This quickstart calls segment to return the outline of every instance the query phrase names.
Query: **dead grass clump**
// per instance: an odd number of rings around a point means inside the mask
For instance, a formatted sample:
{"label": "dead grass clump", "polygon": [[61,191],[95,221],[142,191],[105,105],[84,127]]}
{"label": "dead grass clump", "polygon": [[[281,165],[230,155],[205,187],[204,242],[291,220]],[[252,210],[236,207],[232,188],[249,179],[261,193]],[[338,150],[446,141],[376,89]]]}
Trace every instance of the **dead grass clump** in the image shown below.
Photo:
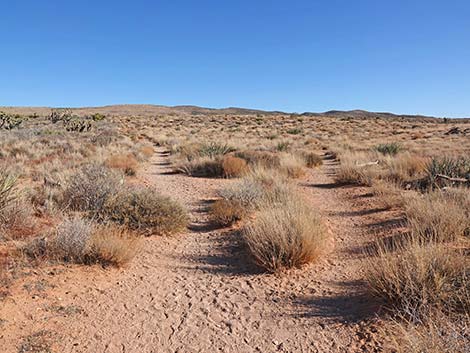
{"label": "dead grass clump", "polygon": [[150,158],[154,155],[155,151],[153,147],[151,146],[143,146],[139,148],[139,153],[143,155],[145,159],[149,159]]}
{"label": "dead grass clump", "polygon": [[290,154],[282,154],[281,160],[280,171],[285,174],[290,178],[295,178],[293,179],[299,178],[305,175],[304,167],[305,163],[300,157]]}
{"label": "dead grass clump", "polygon": [[213,221],[218,224],[225,226],[242,219],[247,215],[248,211],[239,202],[232,200],[221,199],[214,202],[210,208],[210,212],[212,216]]}
{"label": "dead grass clump", "polygon": [[178,171],[190,176],[197,177],[222,177],[224,174],[224,170],[222,164],[222,160],[219,158],[205,157],[201,157],[191,161],[183,163],[176,168]]}
{"label": "dead grass clump", "polygon": [[132,176],[136,175],[138,167],[138,162],[133,155],[129,153],[130,154],[116,154],[109,157],[106,161],[106,166],[113,169],[117,169],[121,171],[128,176]]}
{"label": "dead grass clump", "polygon": [[457,197],[440,191],[436,191],[423,195],[419,195],[407,198],[405,205],[405,214],[410,231],[416,237],[423,240],[440,241],[451,241],[463,236],[468,235],[467,233],[470,229],[470,220],[468,216],[468,204],[460,204]]}
{"label": "dead grass clump", "polygon": [[466,353],[470,351],[470,341],[468,338],[470,335],[470,325],[465,317],[461,318],[457,317],[451,318],[441,314],[434,314],[419,324],[405,320],[396,320],[389,324],[389,328],[385,334],[389,337],[393,337],[390,350],[399,353]]}
{"label": "dead grass clump", "polygon": [[400,207],[404,206],[405,200],[403,194],[403,189],[398,185],[396,183],[382,180],[374,180],[372,184],[372,193],[378,197],[378,201],[383,205],[383,207],[388,209],[393,208]]}
{"label": "dead grass clump", "polygon": [[110,225],[96,227],[88,242],[87,251],[88,252],[87,261],[93,263],[100,263],[104,265],[112,265],[118,267],[122,266],[130,262],[135,256],[139,248],[140,238],[125,228]]}
{"label": "dead grass clump", "polygon": [[266,207],[259,212],[254,220],[243,229],[243,238],[256,262],[261,266],[269,271],[275,272],[287,268],[298,267],[317,260],[324,248],[326,239],[326,231],[318,215],[310,208],[301,202],[294,200],[279,207]]}
{"label": "dead grass clump", "polygon": [[121,187],[123,181],[120,174],[103,165],[94,163],[86,165],[73,174],[67,183],[61,199],[62,205],[69,207],[73,210],[82,211],[93,211],[100,210],[109,196],[116,193]]}
{"label": "dead grass clump", "polygon": [[377,256],[370,259],[367,265],[367,279],[373,293],[384,300],[398,313],[413,321],[418,322],[428,317],[429,313],[437,309],[444,312],[461,312],[470,313],[470,301],[469,262],[465,255],[440,244],[431,243],[423,244],[420,240],[402,247],[396,252],[392,252],[384,246],[379,247]]}
{"label": "dead grass clump", "polygon": [[341,163],[335,177],[336,181],[340,183],[349,184],[365,185],[370,186],[374,179],[378,179],[380,175],[380,169],[376,155],[371,153],[355,152],[349,152],[341,154]]}
{"label": "dead grass clump", "polygon": [[304,154],[305,164],[308,168],[312,168],[320,166],[323,164],[323,160],[322,157],[315,153],[312,152]]}
{"label": "dead grass clump", "polygon": [[280,167],[281,163],[280,156],[274,153],[266,151],[261,151],[248,150],[244,151],[236,152],[235,156],[246,160],[249,165],[254,166],[258,166],[266,168],[270,168],[275,169]]}
{"label": "dead grass clump", "polygon": [[188,215],[181,205],[167,197],[161,196],[152,189],[144,187],[129,187],[119,192],[108,199],[104,204],[101,218],[104,220],[109,220],[128,227],[141,233],[147,235],[167,235],[176,233],[182,230],[187,226],[188,220]]}
{"label": "dead grass clump", "polygon": [[248,171],[248,167],[247,163],[244,159],[237,157],[229,155],[227,155],[223,157],[222,162],[222,166],[224,174],[224,176],[229,177],[239,177],[245,175]]}

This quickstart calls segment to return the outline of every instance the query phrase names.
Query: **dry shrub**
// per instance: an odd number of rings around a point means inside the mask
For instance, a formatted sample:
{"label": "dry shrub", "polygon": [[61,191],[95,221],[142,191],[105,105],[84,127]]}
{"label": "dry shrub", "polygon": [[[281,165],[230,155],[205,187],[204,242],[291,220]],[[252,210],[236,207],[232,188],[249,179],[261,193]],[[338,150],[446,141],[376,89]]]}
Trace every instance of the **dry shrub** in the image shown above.
{"label": "dry shrub", "polygon": [[371,186],[374,180],[386,180],[391,181],[399,185],[403,185],[418,181],[425,175],[427,160],[421,157],[412,155],[408,153],[402,153],[395,156],[388,155],[384,156],[375,152],[346,152],[341,155],[341,163],[336,178],[337,182],[352,184]]}
{"label": "dry shrub", "polygon": [[45,254],[47,257],[68,262],[82,263],[85,262],[88,252],[88,244],[94,229],[91,221],[80,218],[76,218],[66,219],[56,228],[55,233],[51,241],[46,243]]}
{"label": "dry shrub", "polygon": [[305,175],[305,171],[304,169],[305,163],[303,159],[298,156],[290,154],[282,154],[281,160],[280,171],[285,174],[290,178],[299,178]]}
{"label": "dry shrub", "polygon": [[120,189],[123,182],[122,176],[118,173],[101,164],[89,164],[84,166],[72,175],[68,181],[62,196],[61,203],[65,206],[69,206],[72,210],[83,211],[93,211],[100,210],[109,196],[114,194]]}
{"label": "dry shrub", "polygon": [[274,153],[266,151],[261,151],[248,150],[244,151],[236,152],[235,156],[246,160],[249,165],[275,169],[280,167],[281,163],[280,156]]}
{"label": "dry shrub", "polygon": [[222,160],[219,158],[205,157],[201,157],[179,165],[176,169],[178,171],[193,177],[222,177],[224,174],[224,170],[222,164]]}
{"label": "dry shrub", "polygon": [[435,241],[451,241],[463,236],[468,235],[470,228],[470,220],[468,210],[464,204],[460,204],[457,196],[439,191],[435,191],[427,194],[407,198],[405,205],[405,213],[408,225],[413,235],[418,238]]}
{"label": "dry shrub", "polygon": [[295,195],[291,201],[282,205],[274,205],[270,207],[266,207],[259,211],[255,219],[242,230],[243,237],[256,263],[269,271],[274,272],[293,267],[300,267],[305,264],[317,260],[325,246],[327,233],[317,213],[300,201],[295,199]]}
{"label": "dry shrub", "polygon": [[76,217],[76,218],[65,219],[62,223],[58,225],[53,234],[51,239],[45,238],[35,239],[24,248],[25,253],[30,256],[36,258],[47,258],[59,261],[87,264],[99,263],[103,265],[108,265],[121,266],[131,260],[137,252],[139,239],[127,229],[121,227],[97,225],[88,220]]}
{"label": "dry shrub", "polygon": [[322,157],[315,153],[312,152],[304,154],[305,164],[308,168],[312,168],[320,166],[323,164],[323,160]]}
{"label": "dry shrub", "polygon": [[229,225],[234,222],[242,219],[246,216],[248,211],[238,202],[230,200],[221,199],[214,202],[210,209],[213,221],[221,225]]}
{"label": "dry shrub", "polygon": [[372,193],[379,198],[379,201],[386,209],[400,207],[404,206],[405,199],[403,195],[403,189],[398,185],[393,182],[390,182],[382,180],[374,180],[372,184]]}
{"label": "dry shrub", "polygon": [[470,314],[470,302],[469,261],[464,254],[446,247],[441,244],[431,243],[424,244],[419,241],[414,241],[403,246],[396,252],[391,251],[385,246],[379,246],[376,256],[369,259],[366,265],[367,271],[366,277],[373,293],[384,300],[398,313],[415,322],[419,322],[429,316],[431,312],[437,309],[443,312],[456,312]]}
{"label": "dry shrub", "polygon": [[119,267],[124,265],[132,260],[135,256],[139,248],[140,238],[125,228],[111,225],[105,226],[97,226],[90,238],[87,249],[89,262],[97,262],[106,265],[111,265]]}
{"label": "dry shrub", "polygon": [[227,155],[223,157],[222,162],[222,166],[224,173],[225,177],[239,177],[245,175],[248,171],[248,167],[247,163],[244,159],[229,155]]}
{"label": "dry shrub", "polygon": [[401,353],[466,353],[470,352],[470,341],[468,338],[470,335],[470,325],[467,318],[450,318],[441,314],[434,314],[422,322],[418,324],[405,320],[396,320],[390,324],[385,333],[388,337],[392,337],[392,341],[390,351]]}
{"label": "dry shrub", "polygon": [[115,154],[109,157],[106,161],[106,166],[113,169],[117,169],[121,171],[128,176],[132,176],[136,175],[138,167],[138,162],[133,155],[129,153],[130,154]]}
{"label": "dry shrub", "polygon": [[148,159],[152,157],[153,156],[155,152],[153,147],[151,146],[143,146],[139,148],[139,153],[143,155],[144,157],[144,158]]}
{"label": "dry shrub", "polygon": [[181,205],[167,197],[159,195],[155,190],[145,187],[129,187],[119,192],[108,199],[104,205],[101,217],[104,220],[109,220],[128,227],[141,233],[147,235],[157,234],[158,235],[167,235],[179,232],[187,226],[188,220],[188,215]]}

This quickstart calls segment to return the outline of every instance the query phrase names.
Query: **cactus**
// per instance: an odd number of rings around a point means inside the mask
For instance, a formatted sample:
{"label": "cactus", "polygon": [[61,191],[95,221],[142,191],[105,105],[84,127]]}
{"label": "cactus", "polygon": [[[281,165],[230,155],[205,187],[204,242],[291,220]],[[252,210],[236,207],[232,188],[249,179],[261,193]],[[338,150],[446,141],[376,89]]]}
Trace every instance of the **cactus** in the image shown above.
{"label": "cactus", "polygon": [[82,132],[90,131],[92,127],[92,122],[88,120],[84,119],[81,119],[75,118],[65,123],[64,124],[67,131]]}
{"label": "cactus", "polygon": [[25,119],[24,117],[18,114],[13,115],[4,113],[5,112],[0,112],[0,129],[12,130],[13,129],[18,127],[22,124]]}
{"label": "cactus", "polygon": [[70,121],[73,117],[72,113],[70,109],[53,109],[51,112],[50,118],[49,118],[52,123],[54,124],[60,121],[62,121],[65,123]]}

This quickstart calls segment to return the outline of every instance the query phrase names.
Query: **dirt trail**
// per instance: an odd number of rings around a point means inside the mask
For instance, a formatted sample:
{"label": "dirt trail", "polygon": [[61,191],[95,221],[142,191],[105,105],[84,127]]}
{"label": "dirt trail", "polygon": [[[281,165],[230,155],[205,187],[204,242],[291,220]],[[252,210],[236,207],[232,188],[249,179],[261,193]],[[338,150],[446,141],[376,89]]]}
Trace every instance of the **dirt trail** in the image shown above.
{"label": "dirt trail", "polygon": [[[367,336],[358,323],[374,311],[374,305],[363,293],[362,275],[360,270],[361,250],[374,235],[368,229],[369,224],[379,224],[376,213],[365,200],[367,196],[364,189],[333,187],[331,174],[335,166],[331,162],[312,172],[298,184],[309,202],[323,215],[335,239],[335,249],[319,263],[301,270],[293,270],[287,275],[274,275],[262,273],[250,263],[236,231],[232,229],[213,229],[207,219],[208,202],[216,196],[216,190],[233,181],[217,179],[193,178],[170,173],[167,155],[159,149],[145,175],[149,185],[183,203],[191,213],[191,225],[187,233],[171,237],[147,237],[141,252],[129,267],[121,270],[82,269],[72,268],[59,275],[47,277],[52,288],[32,306],[21,306],[20,300],[7,304],[0,312],[2,318],[12,312],[25,322],[6,320],[4,334],[0,341],[10,347],[16,344],[14,331],[46,330],[56,335],[58,351],[63,352],[230,352],[354,352],[372,349],[373,342],[367,342]],[[46,311],[53,303],[59,303],[62,308],[77,308],[75,312],[59,315]],[[33,315],[27,313],[37,308]]]}

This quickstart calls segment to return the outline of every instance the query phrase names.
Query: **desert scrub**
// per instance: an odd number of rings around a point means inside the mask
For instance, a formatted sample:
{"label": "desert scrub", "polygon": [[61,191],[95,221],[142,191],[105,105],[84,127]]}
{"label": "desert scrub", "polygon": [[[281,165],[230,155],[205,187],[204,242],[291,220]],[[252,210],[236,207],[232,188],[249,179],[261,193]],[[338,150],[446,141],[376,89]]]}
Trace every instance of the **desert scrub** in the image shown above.
{"label": "desert scrub", "polygon": [[286,175],[291,178],[299,178],[305,175],[305,169],[304,171],[305,161],[301,157],[291,154],[282,154],[281,159],[279,170]]}
{"label": "desert scrub", "polygon": [[470,264],[469,260],[464,254],[440,244],[430,243],[424,244],[419,241],[406,244],[397,251],[392,251],[384,246],[379,246],[376,256],[369,259],[367,263],[366,277],[372,291],[377,296],[385,300],[392,309],[411,320],[418,322],[426,318],[435,310],[470,314],[470,284],[468,280]]}
{"label": "desert scrub", "polygon": [[[470,180],[470,158],[461,156],[463,157],[453,157],[433,158],[428,164],[426,170],[426,185],[432,188],[436,187],[440,187],[453,184],[453,182],[442,178],[441,175],[453,178],[460,178]],[[463,186],[470,186],[470,181],[466,183],[462,183]]]}
{"label": "desert scrub", "polygon": [[230,178],[231,177],[239,177],[245,175],[248,171],[248,165],[246,161],[244,159],[230,155],[226,155],[222,160],[222,167],[224,175],[225,176]]}
{"label": "desert scrub", "polygon": [[132,176],[136,175],[138,167],[138,162],[134,155],[130,153],[125,154],[115,154],[110,156],[105,162],[106,166],[110,168],[119,170],[128,176]]}
{"label": "desert scrub", "polygon": [[255,219],[248,224],[242,231],[243,237],[255,262],[268,271],[275,272],[285,269],[294,267],[298,268],[319,258],[325,247],[327,235],[326,230],[321,221],[319,215],[301,201],[294,199],[280,206],[273,205],[265,207],[258,212]]}
{"label": "desert scrub", "polygon": [[45,258],[56,261],[63,262],[83,264],[90,264],[99,263],[103,265],[111,265],[119,267],[131,261],[137,252],[138,248],[139,240],[138,236],[134,234],[127,229],[111,225],[98,225],[89,220],[77,217],[66,219],[56,227],[49,240],[49,237],[35,239],[26,246],[24,250],[26,254],[34,258]]}
{"label": "desert scrub", "polygon": [[320,166],[323,164],[323,160],[322,157],[315,153],[311,152],[304,154],[305,165],[309,168],[312,168]]}
{"label": "desert scrub", "polygon": [[1,171],[0,174],[0,223],[7,222],[5,213],[8,207],[14,202],[18,199],[18,194],[16,189],[17,179],[16,177],[5,171]]}
{"label": "desert scrub", "polygon": [[120,267],[130,262],[138,252],[140,243],[140,237],[139,237],[127,228],[111,225],[106,225],[102,226],[96,226],[92,235],[88,243],[88,263],[99,263],[105,265],[112,265],[118,267]]}
{"label": "desert scrub", "polygon": [[222,164],[222,159],[217,157],[216,158],[208,157],[200,157],[176,166],[176,170],[190,176],[197,177],[220,177],[224,176],[224,170]]}
{"label": "desert scrub", "polygon": [[125,188],[116,194],[108,198],[104,204],[101,216],[102,221],[111,221],[123,225],[144,235],[168,235],[176,233],[184,229],[188,223],[188,217],[187,213],[180,204],[167,197],[161,196],[152,189],[147,187],[139,187],[135,186]]}
{"label": "desert scrub", "polygon": [[264,151],[248,150],[243,151],[235,152],[235,156],[246,160],[249,165],[253,167],[257,167],[272,168],[274,169],[279,167],[281,163],[279,155],[272,152]]}
{"label": "desert scrub", "polygon": [[407,198],[405,204],[405,214],[408,226],[413,236],[422,240],[429,241],[452,241],[464,236],[468,236],[470,232],[469,204],[468,199],[454,191],[453,193],[439,191],[435,191],[421,195],[417,195]]}
{"label": "desert scrub", "polygon": [[219,191],[219,195],[221,199],[216,201],[211,207],[211,212],[212,218],[215,222],[223,225],[227,225],[233,222],[244,218],[265,205],[270,204],[283,204],[290,198],[293,188],[284,176],[275,171],[263,168],[255,168],[239,181]]}
{"label": "desert scrub", "polygon": [[62,197],[61,203],[73,210],[78,211],[94,211],[101,210],[109,196],[114,194],[122,187],[123,179],[121,174],[101,164],[94,163],[86,165],[79,169],[71,176],[66,184]]}
{"label": "desert scrub", "polygon": [[397,154],[403,149],[401,145],[395,142],[391,142],[393,143],[380,144],[376,146],[375,147],[374,149],[384,155],[395,155]]}

